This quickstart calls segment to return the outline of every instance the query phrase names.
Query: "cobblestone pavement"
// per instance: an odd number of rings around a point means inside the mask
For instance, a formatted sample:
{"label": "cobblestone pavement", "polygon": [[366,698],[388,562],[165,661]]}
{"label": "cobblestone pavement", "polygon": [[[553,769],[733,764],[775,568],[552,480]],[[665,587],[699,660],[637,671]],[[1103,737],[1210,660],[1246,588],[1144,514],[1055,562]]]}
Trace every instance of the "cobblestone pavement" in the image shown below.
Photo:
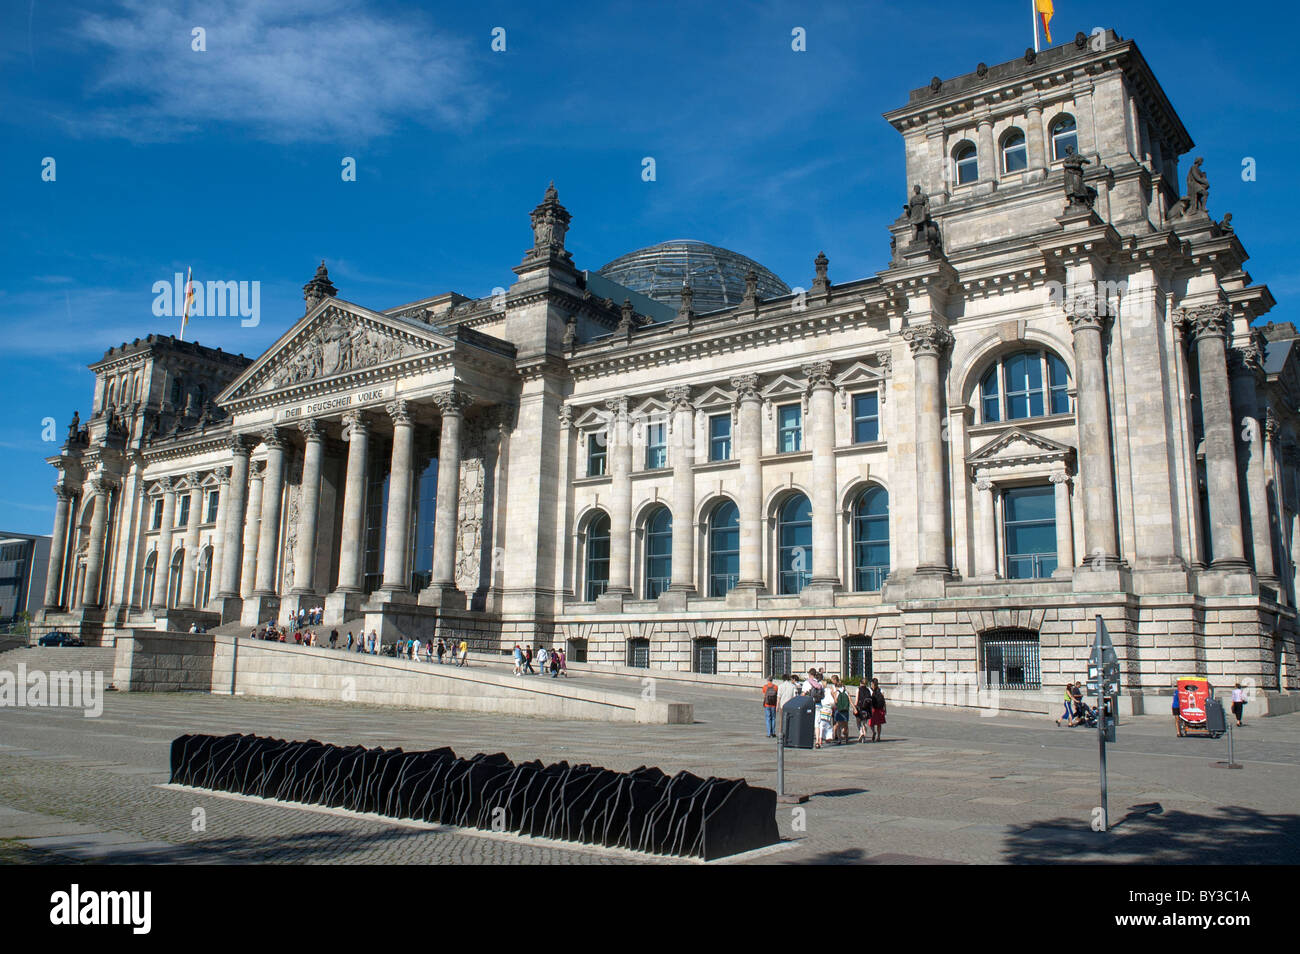
{"label": "cobblestone pavement", "polygon": [[[413,749],[450,745],[461,755],[501,751],[517,760],[589,762],[623,770],[647,764],[775,786],[775,744],[764,737],[758,692],[659,682],[663,696],[696,703],[696,723],[688,726],[603,724],[187,694],[107,694],[103,717],[86,720],[78,709],[0,709],[0,863],[59,857],[89,861],[413,863],[619,863],[668,860],[447,829],[423,829],[392,822],[166,789],[169,744],[179,734],[249,732],[280,737]],[[813,796],[804,806],[778,808],[783,847],[740,862],[1022,863],[1062,861],[1241,862],[1294,863],[1300,860],[1300,715],[1263,719],[1237,731],[1236,756],[1246,769],[1228,772],[1212,764],[1227,755],[1227,740],[1176,739],[1165,716],[1139,717],[1120,727],[1120,741],[1109,747],[1111,832],[1102,834],[1089,829],[1099,790],[1096,732],[1056,727],[1049,718],[891,707],[885,742],[787,752],[787,790]],[[638,688],[635,679],[582,677],[603,685]],[[205,825],[195,832],[196,809],[203,809]]]}

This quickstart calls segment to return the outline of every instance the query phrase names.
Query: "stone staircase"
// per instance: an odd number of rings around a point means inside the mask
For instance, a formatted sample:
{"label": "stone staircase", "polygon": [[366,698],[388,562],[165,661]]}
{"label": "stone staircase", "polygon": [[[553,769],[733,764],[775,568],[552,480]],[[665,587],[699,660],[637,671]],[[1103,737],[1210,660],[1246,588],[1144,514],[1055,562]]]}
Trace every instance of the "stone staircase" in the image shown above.
{"label": "stone staircase", "polygon": [[27,671],[98,671],[104,674],[106,684],[112,680],[114,669],[116,650],[112,647],[24,647],[0,653],[0,670],[16,673],[19,663],[25,664]]}

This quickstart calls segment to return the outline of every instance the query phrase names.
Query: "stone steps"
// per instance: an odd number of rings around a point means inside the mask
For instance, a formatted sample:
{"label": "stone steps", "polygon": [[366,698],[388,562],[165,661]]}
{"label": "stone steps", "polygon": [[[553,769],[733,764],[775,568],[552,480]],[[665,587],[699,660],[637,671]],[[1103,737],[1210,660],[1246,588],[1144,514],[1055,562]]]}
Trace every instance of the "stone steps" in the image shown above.
{"label": "stone steps", "polygon": [[25,664],[27,671],[98,671],[104,673],[106,679],[111,679],[114,669],[116,650],[111,647],[25,647],[0,653],[0,671],[16,672],[19,664]]}

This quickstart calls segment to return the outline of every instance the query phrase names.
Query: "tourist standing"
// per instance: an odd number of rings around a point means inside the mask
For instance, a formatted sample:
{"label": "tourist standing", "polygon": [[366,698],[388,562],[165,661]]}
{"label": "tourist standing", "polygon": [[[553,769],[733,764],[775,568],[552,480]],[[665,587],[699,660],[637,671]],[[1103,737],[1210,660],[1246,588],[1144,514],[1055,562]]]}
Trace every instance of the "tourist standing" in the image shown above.
{"label": "tourist standing", "polygon": [[337,644],[339,636],[337,629],[332,629],[330,635],[329,640],[330,648],[333,649],[337,648]]}
{"label": "tourist standing", "polygon": [[778,720],[781,716],[780,713],[784,711],[785,704],[795,697],[798,692],[798,688],[797,681],[789,674],[783,674],[781,678],[781,682],[778,688]]}
{"label": "tourist standing", "polygon": [[856,695],[855,717],[859,731],[858,742],[868,742],[867,733],[872,708],[871,697],[871,683],[864,678],[859,685]]}
{"label": "tourist standing", "polygon": [[558,674],[567,678],[567,652],[561,648],[558,652]]}
{"label": "tourist standing", "polygon": [[852,701],[847,690],[847,686],[843,684],[838,674],[832,677],[832,682],[834,686],[835,704],[833,716],[833,736],[837,744],[845,744],[849,743],[848,732],[848,723],[850,712],[852,708]]}
{"label": "tourist standing", "polygon": [[779,690],[770,676],[762,688],[762,693],[765,722],[767,730],[767,736],[771,738],[776,736],[776,716],[779,699]]}
{"label": "tourist standing", "polygon": [[468,643],[463,637],[459,645],[459,666],[463,667],[467,666],[468,656]]}
{"label": "tourist standing", "polygon": [[539,646],[537,658],[538,662],[538,670],[540,674],[546,674],[548,668],[549,656],[547,648]]}
{"label": "tourist standing", "polygon": [[1176,683],[1173,695],[1172,706],[1172,713],[1175,720],[1178,737],[1183,737],[1185,733],[1181,716],[1181,693]]}
{"label": "tourist standing", "polygon": [[880,689],[878,679],[872,678],[871,683],[872,690],[871,697],[872,708],[869,722],[871,729],[871,742],[881,741],[882,726],[886,723],[886,702],[883,693]]}
{"label": "tourist standing", "polygon": [[1239,728],[1243,725],[1242,720],[1243,712],[1246,701],[1245,694],[1239,682],[1235,684],[1231,699],[1231,709]]}

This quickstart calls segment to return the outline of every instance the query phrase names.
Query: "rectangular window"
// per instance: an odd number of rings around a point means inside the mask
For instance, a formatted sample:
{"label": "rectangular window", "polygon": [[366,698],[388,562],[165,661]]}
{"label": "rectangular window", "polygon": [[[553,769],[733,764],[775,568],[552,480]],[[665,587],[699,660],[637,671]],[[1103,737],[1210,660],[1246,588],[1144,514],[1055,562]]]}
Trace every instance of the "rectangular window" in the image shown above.
{"label": "rectangular window", "polygon": [[778,408],[778,453],[785,453],[795,452],[801,450],[801,423],[802,409],[800,404],[783,405]]}
{"label": "rectangular window", "polygon": [[980,636],[981,667],[985,686],[1006,689],[1038,690],[1041,686],[1039,640],[1036,631],[1012,629],[988,630]]}
{"label": "rectangular window", "polygon": [[187,526],[188,522],[191,500],[191,495],[188,494],[178,497],[178,504],[176,514],[175,527]]}
{"label": "rectangular window", "polygon": [[666,422],[659,421],[647,424],[646,429],[647,440],[645,469],[659,469],[667,467]]}
{"label": "rectangular window", "polygon": [[1049,378],[1050,404],[1050,414],[1069,414],[1068,373],[1065,364],[1060,358],[1048,353],[1047,358]]}
{"label": "rectangular window", "polygon": [[604,430],[587,436],[587,477],[602,476],[606,474],[607,456],[606,435]]}
{"label": "rectangular window", "polygon": [[876,392],[863,393],[853,397],[853,439],[855,443],[876,442],[879,438],[879,415],[878,396]]}
{"label": "rectangular window", "polygon": [[1042,416],[1044,412],[1042,366],[1040,353],[1028,352],[1011,356],[1005,363],[1007,417],[1011,420]]}
{"label": "rectangular window", "polygon": [[709,416],[709,436],[710,444],[709,461],[723,461],[731,459],[731,414],[726,414]]}
{"label": "rectangular window", "polygon": [[164,503],[162,499],[154,500],[151,529],[158,530],[162,528],[163,509]]}
{"label": "rectangular window", "polygon": [[1050,485],[1008,489],[1004,494],[1004,526],[1007,575],[1009,579],[1029,579],[1050,577],[1057,567],[1054,487]]}
{"label": "rectangular window", "polygon": [[209,493],[207,500],[207,510],[205,522],[210,523],[215,523],[217,519],[219,500],[219,491],[213,491]]}

